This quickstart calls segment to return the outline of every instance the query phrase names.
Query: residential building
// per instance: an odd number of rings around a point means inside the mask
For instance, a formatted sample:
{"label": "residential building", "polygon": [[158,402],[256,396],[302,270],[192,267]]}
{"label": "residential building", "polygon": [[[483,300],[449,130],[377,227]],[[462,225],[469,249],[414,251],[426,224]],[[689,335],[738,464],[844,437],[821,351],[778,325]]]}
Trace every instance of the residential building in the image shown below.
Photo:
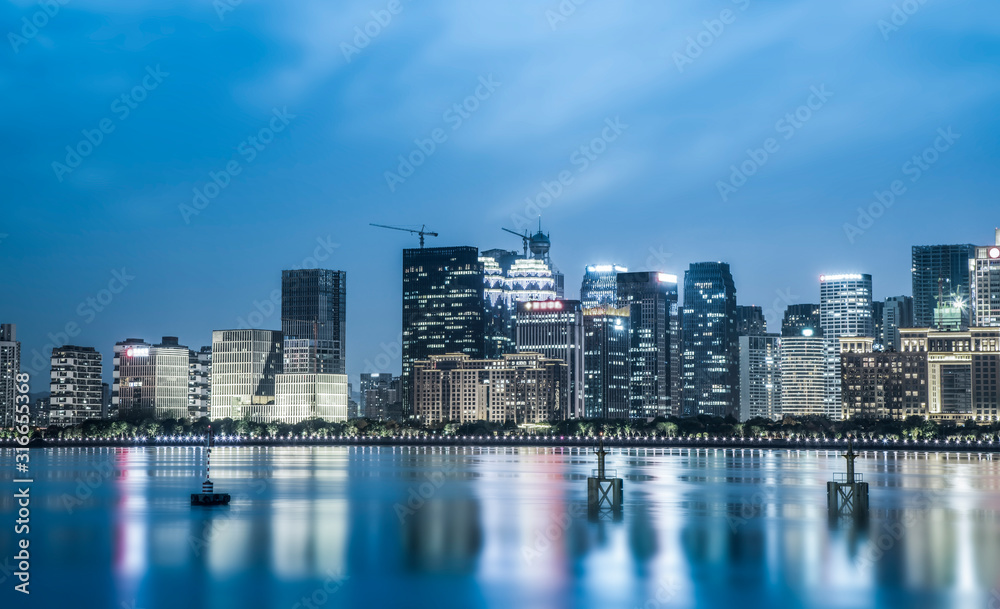
{"label": "residential building", "polygon": [[66,426],[75,425],[90,419],[101,419],[105,414],[103,410],[102,355],[92,347],[66,345],[53,348],[51,358],[49,409],[49,420],[53,425]]}
{"label": "residential building", "polygon": [[0,324],[0,427],[11,427],[14,421],[17,392],[17,377],[20,372],[21,345],[16,336],[16,324]]}
{"label": "residential building", "polygon": [[364,392],[365,408],[364,417],[376,420],[396,420],[400,418],[402,406],[401,385],[401,378],[390,374],[379,374],[366,384],[363,377],[361,385],[365,388]]}
{"label": "residential building", "polygon": [[781,372],[781,413],[783,417],[796,417],[812,415],[827,415],[827,409],[824,404],[826,393],[827,348],[825,339],[807,328],[798,336],[782,336],[779,351],[779,365]]}
{"label": "residential building", "polygon": [[188,369],[188,404],[189,416],[195,420],[209,416],[211,400],[211,364],[212,356],[211,345],[201,347],[199,351],[189,350]]}

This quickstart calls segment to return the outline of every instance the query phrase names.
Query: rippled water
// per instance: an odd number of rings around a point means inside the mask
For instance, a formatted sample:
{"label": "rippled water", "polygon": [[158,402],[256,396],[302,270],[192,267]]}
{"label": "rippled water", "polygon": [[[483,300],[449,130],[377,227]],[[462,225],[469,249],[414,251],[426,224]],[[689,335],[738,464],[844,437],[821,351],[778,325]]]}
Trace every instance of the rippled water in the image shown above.
{"label": "rippled water", "polygon": [[[713,449],[614,449],[607,464],[625,479],[625,508],[620,520],[591,521],[586,514],[586,480],[596,459],[580,449],[395,447],[215,448],[211,458],[217,489],[234,495],[229,507],[193,508],[187,503],[202,477],[203,448],[57,449],[32,450],[31,599],[11,591],[15,580],[1,568],[3,606],[151,609],[163,607],[270,608],[345,607],[646,607],[909,607],[989,608],[1000,605],[1000,487],[997,463],[990,454],[866,453],[857,466],[871,485],[871,521],[865,531],[849,523],[829,526],[824,483],[845,466],[834,452]],[[13,555],[15,510],[12,464],[0,473],[8,490],[0,499],[0,541],[5,557]],[[5,464],[13,463],[12,451],[3,451]]]}

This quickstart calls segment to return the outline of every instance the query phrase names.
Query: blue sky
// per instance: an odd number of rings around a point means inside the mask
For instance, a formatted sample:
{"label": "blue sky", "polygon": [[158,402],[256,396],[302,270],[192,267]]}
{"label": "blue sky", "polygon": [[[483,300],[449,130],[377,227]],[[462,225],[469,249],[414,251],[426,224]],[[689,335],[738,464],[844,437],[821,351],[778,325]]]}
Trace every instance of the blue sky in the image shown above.
{"label": "blue sky", "polygon": [[[284,268],[315,264],[348,272],[348,370],[352,377],[378,362],[399,370],[401,248],[416,246],[416,237],[369,227],[368,222],[427,226],[441,234],[428,244],[520,248],[519,239],[500,230],[535,223],[538,210],[552,238],[552,259],[567,276],[568,296],[576,295],[585,264],[611,262],[681,274],[692,261],[723,260],[732,264],[740,303],[763,305],[773,330],[786,303],[817,301],[821,272],[871,272],[876,298],[909,293],[909,246],[932,243],[992,243],[999,207],[1000,7],[994,2],[847,0],[835,3],[745,0],[650,2],[313,2],[117,2],[70,0],[65,4],[7,3],[0,9],[5,35],[0,77],[3,92],[3,212],[0,230],[0,321],[18,323],[26,367],[70,326],[72,343],[96,346],[109,361],[115,340],[177,335],[189,347],[209,344],[212,330],[232,327],[267,307]],[[280,328],[278,313],[260,314],[259,327]],[[403,178],[399,158],[412,156],[421,163]],[[898,192],[889,207],[876,203],[875,192]],[[859,219],[859,206],[880,216]]]}

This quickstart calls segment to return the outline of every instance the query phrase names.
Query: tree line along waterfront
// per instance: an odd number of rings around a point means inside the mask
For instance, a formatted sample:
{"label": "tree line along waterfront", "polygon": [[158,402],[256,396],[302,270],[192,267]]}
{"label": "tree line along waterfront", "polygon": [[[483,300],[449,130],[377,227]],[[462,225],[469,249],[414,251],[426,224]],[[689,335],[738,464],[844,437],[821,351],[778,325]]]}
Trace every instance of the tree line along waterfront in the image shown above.
{"label": "tree line along waterfront", "polygon": [[[517,426],[481,421],[463,424],[447,423],[426,426],[419,423],[354,419],[341,423],[312,419],[295,424],[267,423],[227,419],[211,421],[206,417],[194,421],[177,419],[129,421],[92,420],[68,427],[51,426],[32,430],[31,437],[53,442],[80,440],[103,440],[173,442],[188,442],[195,438],[204,438],[210,426],[216,438],[222,441],[251,441],[261,443],[338,439],[383,441],[429,438],[444,442],[477,439],[518,442],[550,442],[555,439],[583,440],[601,435],[622,444],[640,444],[652,441],[680,440],[689,441],[789,441],[802,442],[840,440],[850,437],[860,440],[894,442],[978,442],[1000,444],[1000,423],[979,426],[972,420],[955,424],[939,423],[916,416],[901,421],[886,419],[853,419],[834,421],[824,416],[787,417],[782,420],[752,419],[742,423],[731,417],[700,416],[657,418],[650,421],[586,419]],[[17,435],[13,428],[0,429],[0,438],[10,443]]]}

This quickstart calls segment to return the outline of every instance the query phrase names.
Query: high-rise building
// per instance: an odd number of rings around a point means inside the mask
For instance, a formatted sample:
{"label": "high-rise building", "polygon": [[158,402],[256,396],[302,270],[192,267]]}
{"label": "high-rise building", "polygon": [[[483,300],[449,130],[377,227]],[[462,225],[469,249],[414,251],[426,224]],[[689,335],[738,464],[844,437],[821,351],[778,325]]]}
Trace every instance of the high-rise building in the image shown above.
{"label": "high-rise building", "polygon": [[321,419],[328,422],[345,422],[348,418],[348,395],[347,376],[343,374],[315,373],[279,373],[274,376],[274,403],[261,409],[259,414],[250,416],[252,420],[265,423],[276,422],[294,424],[311,419]]}
{"label": "high-rise building", "polygon": [[500,423],[510,422],[515,424],[540,423],[565,419],[564,405],[568,382],[568,368],[564,361],[546,358],[537,353],[505,354],[500,360],[475,360],[464,354],[454,354],[435,356],[414,363],[415,416],[422,422],[432,424],[443,422],[468,423],[482,420]]}
{"label": "high-rise building", "polygon": [[362,385],[364,392],[365,410],[363,417],[376,420],[398,420],[401,413],[401,377],[382,373],[384,374],[372,375],[367,381],[362,374]]}
{"label": "high-rise building", "polygon": [[[956,295],[968,298],[971,286],[969,270],[970,262],[975,256],[975,246],[971,244],[948,245],[912,246],[912,287],[914,327],[928,328],[934,326],[934,310],[938,305],[939,294],[949,297]],[[967,316],[965,320],[966,326],[969,321]]]}
{"label": "high-rise building", "polygon": [[618,308],[603,306],[583,309],[584,346],[584,417],[591,418],[626,419],[630,417],[629,398],[629,368],[630,324],[629,307]]}
{"label": "high-rise building", "polygon": [[591,265],[586,267],[582,282],[580,299],[583,307],[587,309],[605,306],[616,307],[618,302],[617,291],[617,274],[628,272],[628,268],[622,265],[610,264],[603,265]]}
{"label": "high-rise building", "polygon": [[998,422],[998,404],[1000,397],[1000,327],[978,328],[974,327],[962,330],[941,330],[922,328],[900,330],[901,352],[926,354],[927,368],[927,415],[931,420],[962,422],[969,419],[984,423]]}
{"label": "high-rise building", "polygon": [[212,386],[210,398],[210,418],[214,420],[227,418],[265,423],[275,420],[274,411],[276,392],[276,377],[283,372],[283,334],[279,331],[257,329],[213,330],[212,345]]}
{"label": "high-rise building", "polygon": [[120,419],[127,420],[158,419],[184,419],[188,417],[188,384],[189,352],[186,346],[179,345],[176,337],[163,337],[160,344],[150,345],[141,339],[131,338],[115,344],[112,396],[112,408]]}
{"label": "high-rise building", "polygon": [[102,410],[103,395],[102,382],[102,355],[92,347],[66,346],[52,348],[51,360],[49,410],[49,420],[52,424],[62,426],[76,425],[90,419],[101,419],[104,414]]}
{"label": "high-rise building", "polygon": [[188,404],[189,416],[196,420],[202,417],[208,417],[210,413],[211,379],[211,366],[212,356],[211,345],[201,347],[199,351],[189,350],[188,369]]}
{"label": "high-rise building", "polygon": [[[484,312],[485,338],[484,356],[488,359],[499,358],[502,354],[514,352],[515,348],[513,325],[514,313],[510,305],[510,293],[508,289],[508,274],[513,264],[519,257],[516,252],[498,249],[483,251],[478,258],[483,266],[485,308]],[[550,296],[554,298],[555,292],[553,288]]]}
{"label": "high-rise building", "polygon": [[900,350],[899,329],[913,327],[913,299],[908,296],[896,296],[885,299],[883,308],[881,341],[887,350],[891,348],[896,351]]}
{"label": "high-rise building", "polygon": [[777,334],[747,334],[739,336],[740,403],[739,420],[744,421],[754,418],[765,418],[775,420],[781,419],[781,386],[780,351],[781,337]]}
{"label": "high-rise building", "polygon": [[885,348],[884,337],[884,329],[883,322],[885,302],[878,300],[873,300],[871,313],[872,317],[874,345],[879,349]]}
{"label": "high-rise building", "polygon": [[841,405],[841,371],[840,344],[839,337],[874,337],[874,324],[872,316],[872,279],[870,274],[837,274],[820,276],[820,323],[827,346],[827,388],[824,402],[825,414],[835,420],[842,419]]}
{"label": "high-rise building", "polygon": [[413,397],[412,373],[415,360],[427,360],[430,356],[461,352],[473,359],[481,359],[485,351],[485,286],[483,263],[479,261],[478,249],[474,247],[441,247],[436,248],[405,249],[403,253],[402,354],[403,404],[405,417],[412,415]]}
{"label": "high-rise building", "polygon": [[314,374],[345,374],[346,316],[346,272],[324,269],[282,270],[281,326],[285,342],[283,348],[285,360],[283,364],[285,373]]}
{"label": "high-rise building", "polygon": [[736,310],[736,331],[739,336],[759,336],[766,333],[766,320],[763,313],[762,307],[754,305],[737,305]]}
{"label": "high-rise building", "polygon": [[996,231],[995,244],[990,246],[975,247],[974,258],[970,261],[971,283],[971,300],[973,316],[972,324],[977,327],[995,327],[1000,326],[1000,227]]}
{"label": "high-rise building", "polygon": [[927,358],[924,352],[879,351],[874,349],[875,340],[867,337],[841,338],[841,355],[842,409],[844,418],[903,420],[910,416],[927,416]]}
{"label": "high-rise building", "polygon": [[824,404],[826,393],[827,350],[825,338],[815,334],[812,329],[805,328],[799,336],[782,336],[779,352],[779,364],[781,372],[781,416],[792,416],[825,415],[827,410]]}
{"label": "high-rise building", "polygon": [[13,425],[14,421],[17,392],[17,376],[20,372],[20,358],[21,352],[20,343],[16,337],[16,324],[0,324],[0,426],[9,427]]}
{"label": "high-rise building", "polygon": [[678,316],[678,288],[676,275],[660,272],[644,271],[617,274],[618,307],[629,310],[629,417],[635,419],[649,418],[677,414],[672,389],[679,373],[680,346]]}
{"label": "high-rise building", "polygon": [[813,330],[813,335],[821,334],[820,315],[820,304],[794,304],[788,306],[785,311],[782,323],[781,335],[784,337],[791,337],[802,336],[803,330],[808,329]]}
{"label": "high-rise building", "polygon": [[739,415],[739,346],[736,329],[736,290],[729,265],[721,262],[691,263],[685,274],[683,318],[683,341],[684,415],[706,414],[716,416]]}
{"label": "high-rise building", "polygon": [[549,358],[562,360],[567,364],[569,380],[568,390],[565,395],[566,404],[563,410],[565,418],[582,418],[584,414],[584,338],[583,315],[580,301],[566,300],[549,300],[518,303],[516,317],[516,345],[519,352],[539,353]]}

